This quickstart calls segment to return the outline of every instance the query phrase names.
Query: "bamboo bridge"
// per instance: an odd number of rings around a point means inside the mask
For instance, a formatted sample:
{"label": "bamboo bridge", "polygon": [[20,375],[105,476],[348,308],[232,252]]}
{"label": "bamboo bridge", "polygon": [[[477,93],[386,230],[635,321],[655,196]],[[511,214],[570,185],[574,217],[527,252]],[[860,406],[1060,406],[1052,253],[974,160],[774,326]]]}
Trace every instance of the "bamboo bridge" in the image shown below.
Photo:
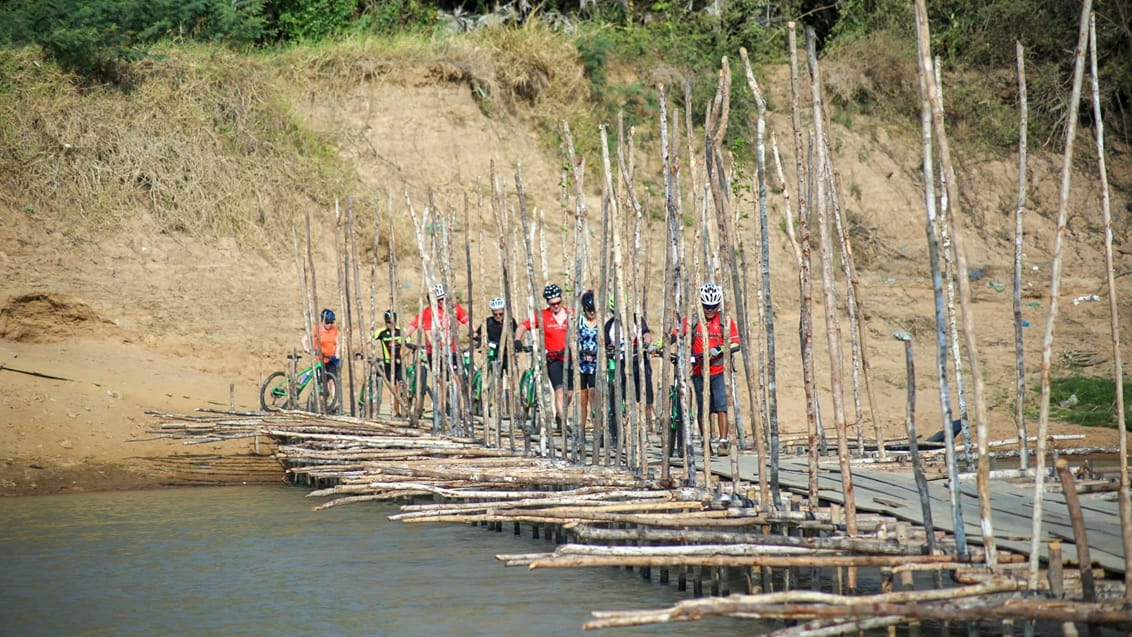
{"label": "bamboo bridge", "polygon": [[[554,551],[496,556],[507,565],[543,568],[618,566],[692,593],[695,597],[664,610],[632,610],[596,613],[588,628],[690,620],[718,614],[785,621],[772,635],[843,634],[926,621],[1010,622],[1019,620],[1086,625],[1132,628],[1132,610],[1123,605],[1123,556],[1115,501],[1090,495],[1080,501],[1093,561],[1080,573],[1063,567],[1076,552],[1065,495],[1047,492],[1042,561],[1048,565],[1035,592],[1026,584],[1031,491],[1003,480],[993,482],[993,518],[1000,554],[995,567],[987,568],[983,551],[973,547],[961,557],[949,524],[947,487],[933,479],[930,503],[939,513],[933,534],[936,550],[929,553],[914,481],[905,473],[862,462],[853,464],[858,533],[849,537],[842,516],[842,491],[836,458],[826,458],[819,476],[819,502],[808,502],[808,465],[788,457],[780,463],[781,506],[761,505],[748,497],[758,489],[755,457],[736,451],[740,479],[731,482],[731,458],[712,458],[712,472],[722,480],[711,490],[659,483],[654,470],[644,477],[620,467],[525,456],[521,450],[484,445],[492,436],[465,438],[435,435],[394,417],[356,418],[301,413],[204,412],[190,415],[158,414],[156,433],[192,444],[253,437],[257,446],[270,447],[291,482],[312,487],[311,496],[332,498],[315,509],[372,501],[401,501],[401,512],[389,517],[405,523],[454,522],[530,534],[557,543]],[[973,488],[963,485],[964,520],[978,520],[978,500]],[[970,544],[981,542],[978,524],[966,523]],[[685,481],[681,464],[671,466],[677,485]],[[648,449],[652,462],[660,461],[660,448]]]}

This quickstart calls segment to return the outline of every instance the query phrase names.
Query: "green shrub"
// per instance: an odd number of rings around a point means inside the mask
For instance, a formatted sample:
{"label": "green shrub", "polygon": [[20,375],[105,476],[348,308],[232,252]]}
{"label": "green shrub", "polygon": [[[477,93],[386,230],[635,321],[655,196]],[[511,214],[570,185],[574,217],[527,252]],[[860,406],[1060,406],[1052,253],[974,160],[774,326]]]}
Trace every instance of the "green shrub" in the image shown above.
{"label": "green shrub", "polygon": [[129,63],[145,58],[149,45],[163,39],[192,39],[242,45],[257,41],[263,35],[264,21],[260,14],[261,2],[232,2],[227,0],[61,0],[54,2],[35,0],[14,0],[0,6],[0,23],[5,25],[0,35],[4,43],[12,45],[37,44],[65,70],[96,81],[124,82]]}
{"label": "green shrub", "polygon": [[[1093,377],[1075,375],[1070,377],[1051,379],[1051,417],[1062,421],[1085,426],[1094,426],[1115,427],[1115,384],[1113,378]],[[1132,413],[1126,408],[1125,419],[1125,429],[1132,429]],[[1126,397],[1132,397],[1132,383],[1124,382],[1123,392]],[[1040,388],[1034,388],[1031,395],[1035,397],[1039,396]]]}

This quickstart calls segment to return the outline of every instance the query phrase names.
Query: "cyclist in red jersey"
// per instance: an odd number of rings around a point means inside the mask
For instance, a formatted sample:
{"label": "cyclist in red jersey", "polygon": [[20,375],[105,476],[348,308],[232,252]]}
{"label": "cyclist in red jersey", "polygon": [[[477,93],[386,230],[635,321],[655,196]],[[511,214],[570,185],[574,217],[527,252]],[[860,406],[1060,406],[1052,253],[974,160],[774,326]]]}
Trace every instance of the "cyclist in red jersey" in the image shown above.
{"label": "cyclist in red jersey", "polygon": [[[443,284],[437,283],[431,290],[437,310],[434,318],[432,306],[425,307],[419,315],[415,316],[405,330],[402,340],[408,342],[412,335],[419,329],[423,330],[426,344],[426,350],[430,355],[434,346],[431,341],[434,324],[437,330],[447,329],[449,325],[446,312],[445,303],[446,294]],[[460,303],[454,303],[454,312],[457,323],[468,326],[470,320],[469,316]],[[457,340],[453,333],[450,345],[453,352],[457,349]]]}
{"label": "cyclist in red jersey", "polygon": [[[727,395],[723,376],[725,351],[733,354],[739,350],[740,342],[737,327],[734,320],[730,319],[726,347],[719,310],[722,299],[722,292],[716,284],[709,282],[700,287],[700,298],[708,341],[706,349],[707,353],[710,388],[710,413],[716,414],[720,438],[714,441],[716,447],[722,451],[727,448],[729,430],[727,414]],[[686,317],[682,326],[682,333],[687,335],[689,328],[692,334],[691,353],[693,358],[692,381],[696,394],[698,419],[702,435],[707,436],[711,434],[703,418],[703,363],[705,351],[699,320],[690,326]]]}
{"label": "cyclist in red jersey", "polygon": [[[439,336],[441,330],[449,329],[450,325],[445,308],[446,291],[442,283],[437,283],[430,290],[436,306],[436,313],[434,317],[432,306],[424,308],[421,313],[414,317],[404,332],[402,339],[402,343],[408,343],[413,334],[419,329],[423,330],[429,363],[432,363],[433,344],[432,340],[434,328]],[[450,345],[451,352],[449,365],[453,378],[458,378],[457,343],[457,337],[454,331],[449,333]],[[462,325],[469,325],[470,318],[466,311],[459,303],[455,303],[453,311],[457,322]],[[421,367],[421,380],[422,386],[427,385],[427,367]]]}
{"label": "cyclist in red jersey", "polygon": [[[566,377],[565,364],[570,313],[562,304],[562,289],[557,284],[550,284],[544,288],[543,295],[548,307],[541,310],[537,316],[525,319],[515,332],[515,345],[517,351],[522,349],[522,338],[533,327],[541,328],[547,357],[547,373],[553,387],[555,396],[556,420],[560,423],[565,412],[565,403],[568,397],[564,388]],[[573,390],[571,378],[568,389]]]}

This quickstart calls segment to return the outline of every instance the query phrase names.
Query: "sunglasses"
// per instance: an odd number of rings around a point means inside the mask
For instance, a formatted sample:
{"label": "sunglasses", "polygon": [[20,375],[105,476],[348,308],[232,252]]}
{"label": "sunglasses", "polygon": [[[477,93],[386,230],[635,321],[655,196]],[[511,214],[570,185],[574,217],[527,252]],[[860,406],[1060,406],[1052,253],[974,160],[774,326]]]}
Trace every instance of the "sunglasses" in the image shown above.
{"label": "sunglasses", "polygon": [[718,311],[718,310],[720,306],[718,304],[714,305],[702,305],[703,309],[705,312],[710,311]]}
{"label": "sunglasses", "polygon": [[562,303],[560,299],[559,301],[556,301],[548,302],[548,306],[554,308],[561,306]]}
{"label": "sunglasses", "polygon": [[492,314],[496,317],[503,317],[504,315],[504,311],[493,311]]}

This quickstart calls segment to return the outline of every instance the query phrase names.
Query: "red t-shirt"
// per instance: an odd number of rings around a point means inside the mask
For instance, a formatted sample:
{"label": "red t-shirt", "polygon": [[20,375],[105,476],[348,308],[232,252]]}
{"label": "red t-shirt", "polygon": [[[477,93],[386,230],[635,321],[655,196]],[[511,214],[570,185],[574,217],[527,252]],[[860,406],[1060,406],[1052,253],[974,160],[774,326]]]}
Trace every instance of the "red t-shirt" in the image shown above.
{"label": "red t-shirt", "polygon": [[527,330],[531,329],[532,325],[543,328],[544,347],[552,360],[563,360],[566,347],[570,313],[561,307],[557,313],[553,312],[548,308],[542,309],[537,317],[525,319],[522,326]]}
{"label": "red t-shirt", "polygon": [[[718,313],[705,325],[708,337],[708,350],[724,345],[723,333],[720,314]],[[702,340],[700,321],[698,320],[691,326],[692,334],[691,353],[701,361],[705,350]],[[724,356],[721,355],[710,360],[709,375],[724,373]],[[729,340],[730,344],[739,344],[739,337],[736,324],[733,319],[729,319],[730,335]],[[702,374],[701,362],[693,365],[692,374],[697,375]],[[687,334],[689,329],[688,318],[684,318],[681,334]]]}
{"label": "red t-shirt", "polygon": [[[424,331],[427,348],[428,352],[432,350],[431,335],[431,331],[433,327],[433,317],[432,306],[424,308],[422,312],[411,321],[410,326],[415,329],[420,329]],[[463,325],[467,325],[470,321],[468,314],[458,302],[455,306],[455,313],[457,322]],[[447,318],[444,305],[437,308],[436,322],[438,329],[444,329],[447,325]],[[456,339],[454,337],[451,347],[453,351],[456,351]]]}

